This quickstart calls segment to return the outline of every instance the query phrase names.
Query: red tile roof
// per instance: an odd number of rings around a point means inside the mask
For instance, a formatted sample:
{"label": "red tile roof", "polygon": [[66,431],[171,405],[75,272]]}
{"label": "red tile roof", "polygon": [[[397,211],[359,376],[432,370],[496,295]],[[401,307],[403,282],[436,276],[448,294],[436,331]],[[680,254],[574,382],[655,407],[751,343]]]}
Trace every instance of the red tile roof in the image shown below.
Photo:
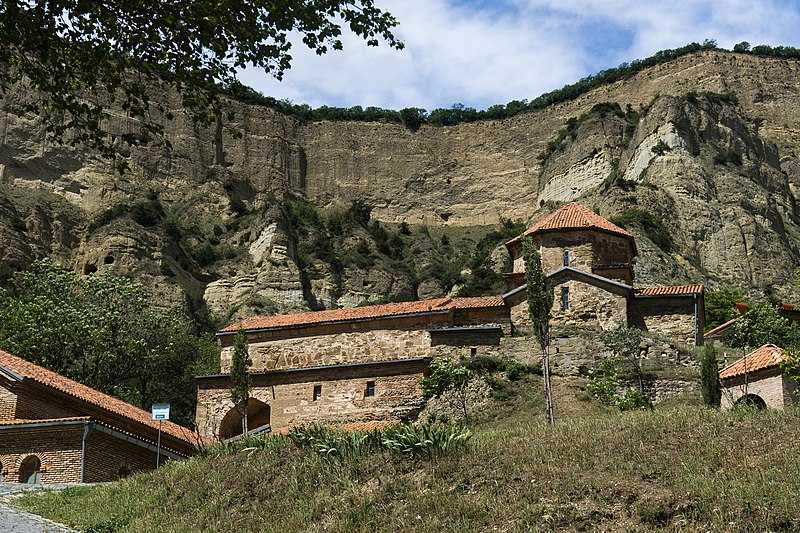
{"label": "red tile roof", "polygon": [[[106,411],[154,429],[158,429],[159,423],[151,419],[151,413],[118,399],[15,356],[0,349],[0,367],[7,369],[25,378],[30,379],[47,387],[54,389]],[[169,421],[165,421],[162,426],[163,432],[193,445],[195,440],[193,432],[189,429]]]}
{"label": "red tile roof", "polygon": [[546,231],[584,229],[595,229],[622,236],[627,238],[634,239],[632,234],[607,220],[580,204],[572,203],[563,206],[538,221],[519,236],[511,240],[507,244],[515,243],[526,236]]}
{"label": "red tile roof", "polygon": [[452,298],[446,297],[417,301],[385,304],[350,308],[346,308],[268,316],[254,316],[230,325],[221,330],[219,334],[227,334],[234,333],[240,329],[249,330],[277,328],[335,322],[344,322],[362,319],[375,319],[400,315],[419,314],[456,309],[465,309],[495,307],[500,307],[504,305],[502,298],[497,296]]}
{"label": "red tile roof", "polygon": [[640,288],[635,290],[636,296],[665,296],[684,295],[699,294],[704,292],[704,286],[701,284],[691,284],[693,285],[670,286],[664,286]]}
{"label": "red tile roof", "polygon": [[784,357],[782,349],[772,344],[765,344],[747,355],[722,369],[719,374],[719,379],[726,379],[742,375],[777,366],[783,361]]}

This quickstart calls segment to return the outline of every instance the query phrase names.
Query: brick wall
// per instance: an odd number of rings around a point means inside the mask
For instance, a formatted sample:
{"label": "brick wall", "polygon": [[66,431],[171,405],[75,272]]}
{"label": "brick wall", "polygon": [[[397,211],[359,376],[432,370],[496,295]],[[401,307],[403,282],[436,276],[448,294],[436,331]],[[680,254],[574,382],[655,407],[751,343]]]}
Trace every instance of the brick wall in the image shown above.
{"label": "brick wall", "polygon": [[38,457],[41,463],[41,483],[61,483],[80,482],[81,443],[84,429],[84,425],[10,429],[0,431],[0,458],[4,481],[19,482],[19,469],[22,462],[31,455]]}
{"label": "brick wall", "polygon": [[[355,368],[328,369],[303,375],[288,372],[281,375],[255,376],[250,396],[270,406],[270,424],[273,430],[316,422],[325,423],[338,423],[380,420],[401,420],[415,415],[422,405],[421,381],[423,374],[424,363],[417,363],[400,372],[387,365],[363,369]],[[213,383],[199,383],[196,425],[202,436],[216,438],[223,419],[234,407],[230,399],[230,385],[225,381],[219,380]],[[375,395],[371,397],[364,396],[368,380],[375,382]],[[321,386],[321,397],[315,401],[313,395],[315,386]]]}
{"label": "brick wall", "polygon": [[17,397],[16,393],[11,390],[11,385],[0,377],[0,420],[7,420],[15,418]]}
{"label": "brick wall", "polygon": [[[87,444],[85,462],[85,482],[96,482],[111,481],[132,473],[155,469],[156,453],[142,447],[96,430],[90,433],[87,439]],[[162,464],[166,458],[162,455]]]}
{"label": "brick wall", "polygon": [[763,399],[769,408],[783,408],[785,404],[785,394],[784,379],[779,368],[771,368],[763,371],[751,373],[747,379],[743,376],[725,380],[722,384],[722,394],[721,405],[723,409],[730,409],[738,399],[745,395],[756,395]]}

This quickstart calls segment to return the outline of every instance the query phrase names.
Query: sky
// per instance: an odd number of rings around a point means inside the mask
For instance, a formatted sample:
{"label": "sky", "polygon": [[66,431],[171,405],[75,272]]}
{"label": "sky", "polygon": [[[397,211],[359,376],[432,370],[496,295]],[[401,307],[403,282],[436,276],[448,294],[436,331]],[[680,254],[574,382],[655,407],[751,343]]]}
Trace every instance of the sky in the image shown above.
{"label": "sky", "polygon": [[299,43],[292,48],[293,64],[281,82],[252,67],[240,73],[240,80],[264,94],[298,103],[347,107],[358,105],[390,108],[421,107],[428,110],[460,103],[480,109],[512,100],[530,99],[600,70],[694,41],[714,39],[725,49],[742,40],[755,44],[800,46],[800,0],[560,0],[375,0],[376,5],[391,12],[400,22],[394,33],[406,44],[400,52],[385,45],[370,47],[346,30],[343,36],[344,50],[318,56]]}

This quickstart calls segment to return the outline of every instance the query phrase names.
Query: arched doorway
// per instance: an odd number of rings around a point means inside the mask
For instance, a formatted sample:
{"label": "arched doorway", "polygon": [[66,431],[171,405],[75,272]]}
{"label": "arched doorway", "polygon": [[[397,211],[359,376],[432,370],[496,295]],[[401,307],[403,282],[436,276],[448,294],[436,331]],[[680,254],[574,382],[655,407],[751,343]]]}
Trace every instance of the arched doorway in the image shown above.
{"label": "arched doorway", "polygon": [[41,464],[39,458],[35,456],[27,456],[21,463],[19,469],[19,482],[29,484],[37,484],[41,482],[41,476],[40,472],[41,468]]}
{"label": "arched doorway", "polygon": [[[270,407],[269,405],[254,398],[249,398],[247,405],[247,421],[248,433],[270,424]],[[219,438],[223,440],[243,434],[242,421],[242,415],[236,407],[230,409],[223,418],[220,425]]]}
{"label": "arched doorway", "polygon": [[753,394],[748,394],[739,398],[735,403],[735,407],[743,407],[755,409],[759,410],[763,410],[767,408],[767,404],[760,396]]}

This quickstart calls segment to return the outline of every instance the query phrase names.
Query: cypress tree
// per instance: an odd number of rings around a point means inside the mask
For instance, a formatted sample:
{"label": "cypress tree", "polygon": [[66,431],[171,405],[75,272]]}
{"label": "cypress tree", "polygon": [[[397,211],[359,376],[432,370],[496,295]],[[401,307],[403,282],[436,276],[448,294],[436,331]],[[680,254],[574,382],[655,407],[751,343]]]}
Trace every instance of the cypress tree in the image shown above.
{"label": "cypress tree", "polygon": [[721,389],[719,379],[719,371],[717,358],[715,349],[711,344],[705,345],[701,354],[700,376],[701,378],[701,390],[703,398],[705,404],[712,407],[719,407],[721,398]]}
{"label": "cypress tree", "polygon": [[250,359],[249,354],[246,335],[243,330],[239,330],[235,336],[230,375],[232,384],[231,393],[231,399],[242,417],[242,424],[243,434],[246,435],[248,431],[247,422],[247,405],[250,394],[250,383],[249,366],[253,363]]}
{"label": "cypress tree", "polygon": [[549,324],[554,297],[553,288],[548,286],[541,264],[541,257],[532,237],[524,238],[522,242],[530,321],[531,319],[533,331],[542,353],[542,364],[548,422],[552,425],[555,421],[553,401],[550,380],[549,349]]}

